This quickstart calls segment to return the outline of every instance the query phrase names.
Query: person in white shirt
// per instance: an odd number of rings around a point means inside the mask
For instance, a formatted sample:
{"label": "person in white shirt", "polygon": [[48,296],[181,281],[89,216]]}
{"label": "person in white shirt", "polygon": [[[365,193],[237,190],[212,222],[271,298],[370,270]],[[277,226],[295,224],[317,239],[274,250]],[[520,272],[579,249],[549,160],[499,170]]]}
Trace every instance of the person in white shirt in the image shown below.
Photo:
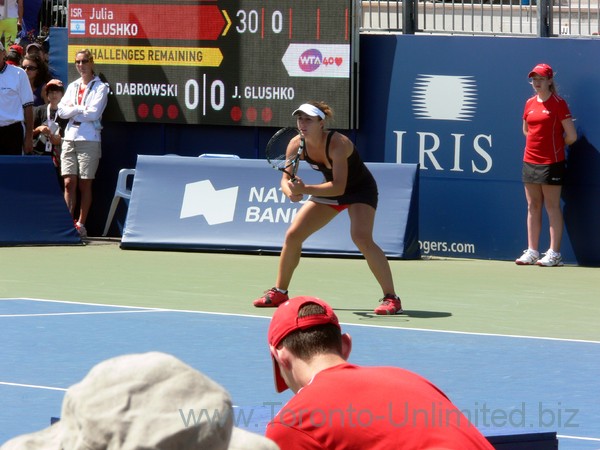
{"label": "person in white shirt", "polygon": [[[31,154],[33,147],[33,95],[28,78],[24,70],[18,67],[5,63],[6,50],[0,41],[0,155],[12,155]],[[22,128],[25,123],[25,130]]]}
{"label": "person in white shirt", "polygon": [[[87,48],[76,52],[75,61],[76,67],[81,77],[69,84],[64,96],[58,106],[58,114],[61,118],[68,119],[62,146],[61,159],[61,173],[64,179],[65,185],[64,197],[68,207],[74,218],[75,225],[81,237],[87,237],[87,231],[85,225],[89,210],[92,203],[92,185],[99,163],[101,155],[101,118],[108,101],[109,87],[95,74],[93,56]],[[78,191],[80,195],[80,208],[77,215],[75,209]]]}

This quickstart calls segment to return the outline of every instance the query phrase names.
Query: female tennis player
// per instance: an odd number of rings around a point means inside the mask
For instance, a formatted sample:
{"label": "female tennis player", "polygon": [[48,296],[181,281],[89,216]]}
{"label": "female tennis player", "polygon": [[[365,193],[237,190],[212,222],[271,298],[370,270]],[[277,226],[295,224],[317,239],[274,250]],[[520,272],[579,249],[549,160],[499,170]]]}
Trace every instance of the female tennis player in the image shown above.
{"label": "female tennis player", "polygon": [[[330,222],[340,211],[347,210],[351,221],[351,238],[365,258],[371,270],[382,289],[383,297],[374,312],[379,315],[398,314],[403,313],[400,299],[395,292],[390,266],[384,252],[373,240],[373,227],[378,198],[377,186],[374,178],[361,159],[351,140],[338,132],[326,130],[326,121],[334,116],[331,108],[323,102],[311,102],[300,105],[293,113],[297,120],[297,128],[306,142],[301,157],[315,169],[324,174],[324,181],[320,184],[305,184],[299,176],[293,181],[288,173],[283,173],[281,181],[282,192],[293,202],[301,201],[306,194],[310,196],[296,215],[286,234],[280,258],[276,286],[265,292],[264,296],[254,301],[255,307],[276,307],[288,300],[288,289],[293,273],[300,261],[303,241]],[[297,153],[298,138],[291,140],[288,149],[288,155]]]}

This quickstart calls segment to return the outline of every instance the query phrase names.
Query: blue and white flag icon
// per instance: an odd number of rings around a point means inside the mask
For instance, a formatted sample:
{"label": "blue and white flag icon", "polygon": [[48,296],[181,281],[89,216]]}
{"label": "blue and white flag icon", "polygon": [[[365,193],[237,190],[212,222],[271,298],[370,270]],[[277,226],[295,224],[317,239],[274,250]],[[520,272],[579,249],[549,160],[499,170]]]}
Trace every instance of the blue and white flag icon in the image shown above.
{"label": "blue and white flag icon", "polygon": [[83,35],[85,34],[86,26],[86,21],[84,20],[71,20],[70,23],[70,34],[73,35]]}

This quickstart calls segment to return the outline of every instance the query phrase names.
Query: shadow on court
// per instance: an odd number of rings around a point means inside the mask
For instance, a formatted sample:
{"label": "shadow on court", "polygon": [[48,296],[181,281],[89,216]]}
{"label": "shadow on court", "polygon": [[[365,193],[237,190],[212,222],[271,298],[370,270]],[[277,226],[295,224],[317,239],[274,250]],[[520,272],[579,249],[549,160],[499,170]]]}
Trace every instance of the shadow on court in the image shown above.
{"label": "shadow on court", "polygon": [[362,319],[377,319],[401,321],[411,318],[430,319],[451,317],[453,313],[447,312],[428,311],[414,310],[404,310],[404,314],[390,315],[378,315],[374,314],[373,310],[358,310],[354,309],[334,308],[335,311],[349,311]]}

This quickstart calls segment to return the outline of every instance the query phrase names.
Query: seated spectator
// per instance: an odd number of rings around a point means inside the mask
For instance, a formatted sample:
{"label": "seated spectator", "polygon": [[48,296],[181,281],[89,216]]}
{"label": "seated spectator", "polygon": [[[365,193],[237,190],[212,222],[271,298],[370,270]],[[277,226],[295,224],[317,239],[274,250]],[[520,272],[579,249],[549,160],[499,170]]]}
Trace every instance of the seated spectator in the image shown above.
{"label": "seated spectator", "polygon": [[421,376],[397,367],[363,367],[346,362],[351,350],[351,337],[342,333],[338,319],[331,307],[322,300],[312,297],[295,297],[281,304],[274,313],[268,331],[268,342],[274,366],[276,390],[280,392],[290,388],[295,394],[268,425],[266,435],[284,449],[326,449],[349,448],[374,450],[379,449],[428,449],[493,450],[492,446],[440,389]]}
{"label": "seated spectator", "polygon": [[[230,395],[225,389],[203,374],[170,355],[157,352],[127,355],[109,359],[94,366],[82,381],[70,387],[65,394],[60,421],[44,430],[12,439],[2,446],[2,450],[40,450],[81,449],[94,450],[117,449],[194,450],[274,450],[278,448],[273,442],[261,436],[235,427]],[[192,424],[181,416],[192,410],[198,414]]]}

